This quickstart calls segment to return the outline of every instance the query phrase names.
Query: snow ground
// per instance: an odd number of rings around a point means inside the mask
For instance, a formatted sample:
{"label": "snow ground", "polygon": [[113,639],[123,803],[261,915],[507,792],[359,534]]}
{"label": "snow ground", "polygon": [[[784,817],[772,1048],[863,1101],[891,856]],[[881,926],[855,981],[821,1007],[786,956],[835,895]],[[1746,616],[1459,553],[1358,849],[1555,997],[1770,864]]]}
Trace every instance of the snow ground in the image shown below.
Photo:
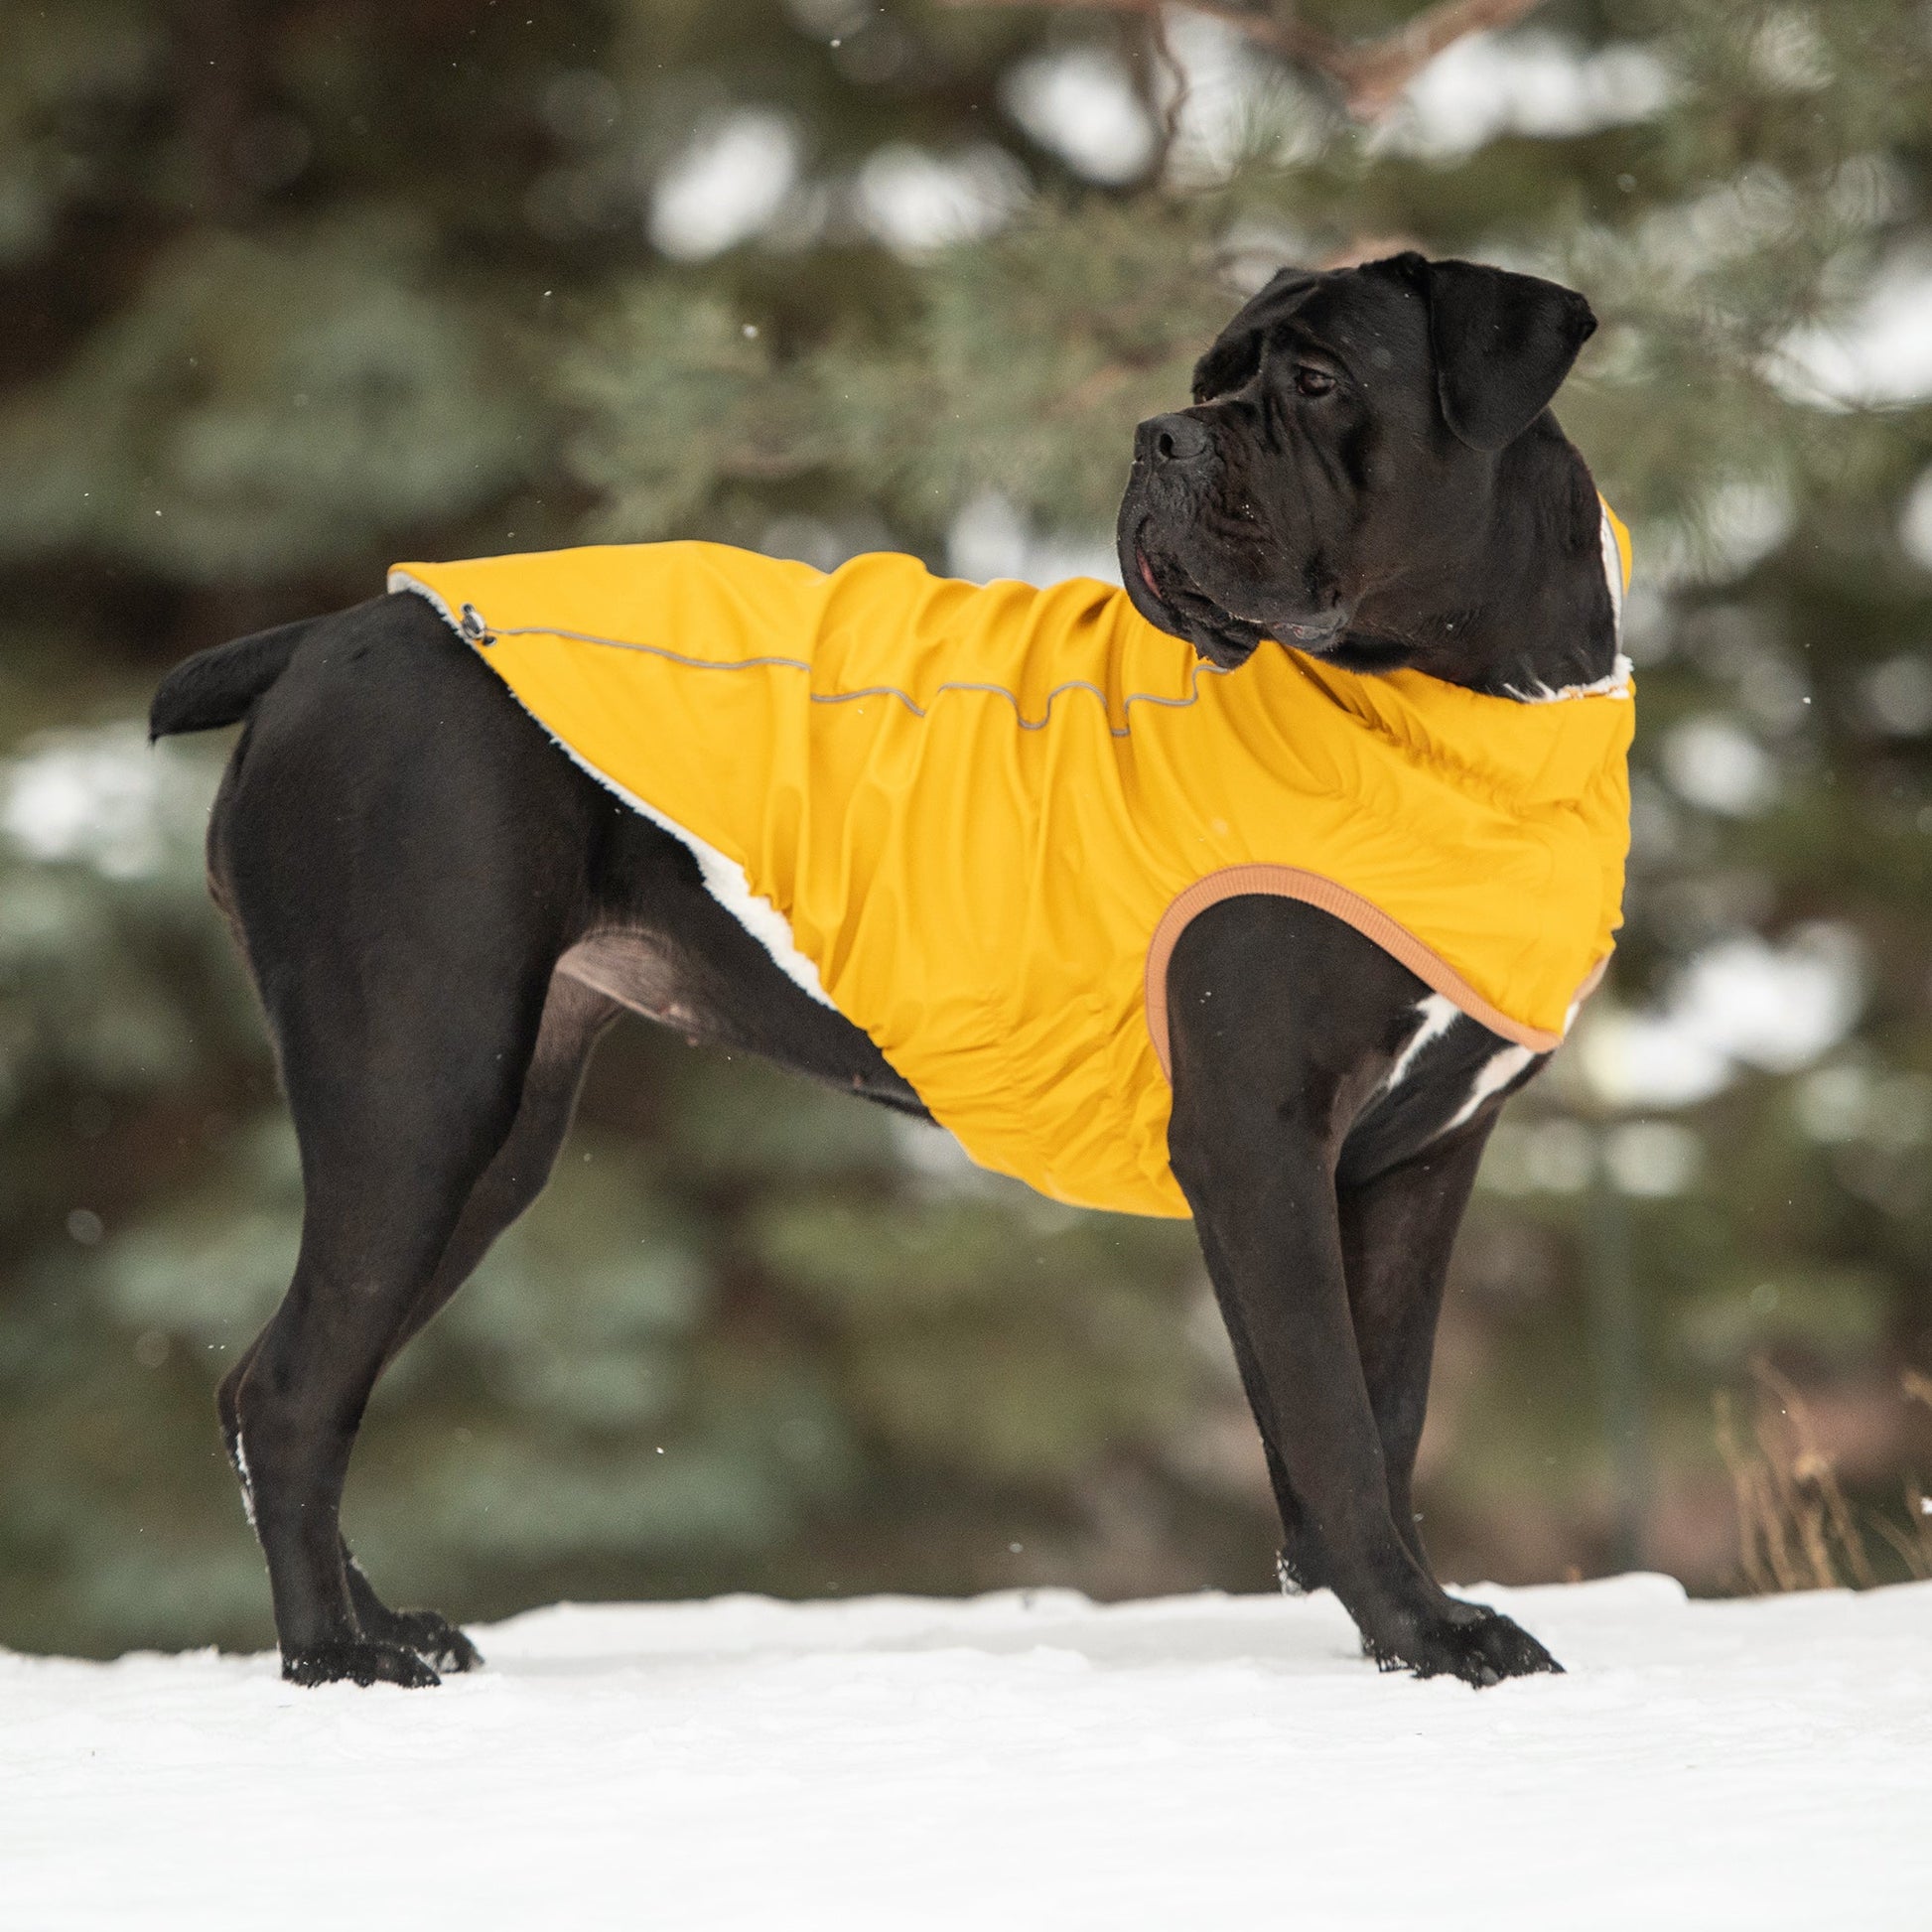
{"label": "snow ground", "polygon": [[1058,1590],[955,1602],[891,1598],[795,1605],[743,1597],[691,1605],[555,1607],[480,1632],[489,1669],[430,1693],[286,1688],[269,1657],[132,1656],[110,1666],[0,1654],[0,1920],[10,1931],[228,1926],[793,1928],[1109,1927],[1525,1928],[1927,1927],[1932,1910],[1932,1587],[1692,1604],[1671,1581],[1638,1576],[1583,1586],[1483,1592],[1550,1642],[1572,1673],[1483,1691],[1374,1674],[1333,1599],[1188,1597],[1105,1607]]}

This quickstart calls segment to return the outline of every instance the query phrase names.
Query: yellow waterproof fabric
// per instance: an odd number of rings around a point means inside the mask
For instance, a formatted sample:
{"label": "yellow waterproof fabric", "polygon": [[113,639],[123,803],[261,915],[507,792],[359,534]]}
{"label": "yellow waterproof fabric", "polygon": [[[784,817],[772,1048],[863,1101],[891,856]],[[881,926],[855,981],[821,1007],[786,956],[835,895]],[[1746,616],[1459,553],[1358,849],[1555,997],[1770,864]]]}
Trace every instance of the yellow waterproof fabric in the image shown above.
{"label": "yellow waterproof fabric", "polygon": [[1552,1046],[1618,927],[1628,821],[1629,691],[1527,704],[1480,696],[1417,674],[1355,676],[1274,643],[1225,675],[1144,621],[1121,590],[1083,579],[1048,587],[941,581],[904,555],[865,555],[830,573],[716,545],[666,542],[397,568],[390,585],[430,595],[533,715],[588,768],[733,865],[783,919],[833,1005],[866,1032],[977,1161],[1072,1203],[1164,1216],[1188,1212],[1168,1164],[1163,971],[1180,917],[1232,890],[1280,891],[1331,904],[1495,1030],[1526,1044]]}

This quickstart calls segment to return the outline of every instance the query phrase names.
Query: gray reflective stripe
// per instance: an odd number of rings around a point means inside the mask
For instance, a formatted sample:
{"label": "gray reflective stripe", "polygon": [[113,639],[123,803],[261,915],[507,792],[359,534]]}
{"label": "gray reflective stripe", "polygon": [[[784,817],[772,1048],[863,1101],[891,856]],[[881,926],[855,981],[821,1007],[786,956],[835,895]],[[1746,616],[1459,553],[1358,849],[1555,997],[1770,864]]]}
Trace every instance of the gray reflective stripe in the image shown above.
{"label": "gray reflective stripe", "polygon": [[[511,685],[505,684],[512,698],[569,759],[630,808],[679,841],[692,853],[706,891],[760,946],[783,973],[820,1004],[838,1010],[822,986],[816,964],[796,946],[788,919],[769,899],[753,892],[743,867],[681,824],[632,792],[589,760],[527,706]],[[453,628],[478,648],[486,648],[491,639],[473,604],[460,607],[466,618],[475,617],[482,630],[476,635],[467,630],[438,592],[403,570],[392,570],[386,582],[389,592],[421,595]]]}
{"label": "gray reflective stripe", "polygon": [[[698,657],[666,647],[552,626],[489,627],[475,605],[465,602],[458,617],[432,588],[402,570],[391,571],[387,588],[423,595],[467,641],[483,648],[504,637],[546,636],[645,654],[693,669],[727,671],[775,667],[811,673],[811,661],[772,654],[724,661]],[[949,692],[974,692],[1002,697],[1013,706],[1019,728],[1030,733],[1047,727],[1056,698],[1069,692],[1087,692],[1107,707],[1107,693],[1089,680],[1070,680],[1047,692],[1044,713],[1035,720],[1025,716],[1017,693],[991,682],[948,680],[934,687],[933,698]],[[1627,692],[1631,673],[1630,661],[1616,650],[1610,674],[1591,684],[1530,690],[1506,687],[1503,694],[1519,703],[1540,704],[1597,695],[1621,696]],[[1189,690],[1185,696],[1165,696],[1148,692],[1129,693],[1121,700],[1124,718],[1137,703],[1173,709],[1188,709],[1199,701],[1201,675],[1226,676],[1229,670],[1197,659],[1189,668]],[[830,705],[856,702],[875,697],[896,699],[921,720],[930,712],[905,691],[890,684],[837,692],[807,692],[809,703]],[[1622,596],[1620,557],[1605,513],[1600,525],[1615,621],[1620,638]],[[1116,727],[1109,718],[1108,733],[1117,740],[1131,737],[1131,719]]]}
{"label": "gray reflective stripe", "polygon": [[[691,668],[728,671],[758,668],[785,668],[810,673],[811,662],[775,654],[732,660],[701,659],[666,647],[550,626],[526,626],[497,629],[486,627],[488,637],[548,636],[647,654]],[[1062,693],[1088,692],[1106,705],[1106,693],[1088,680],[1072,680],[1047,692],[1044,712],[1037,720],[1025,717],[1018,696],[1006,687],[987,682],[947,681],[935,686],[933,697],[949,692],[975,692],[1002,697],[1014,706],[1019,727],[1027,731],[1041,731],[1050,721],[1053,703]],[[929,711],[899,687],[880,684],[849,691],[807,693],[813,704],[844,704],[878,696],[896,699],[921,720]],[[1143,692],[1130,694],[1121,701],[1124,715],[1134,704],[1149,704],[1165,708],[1187,708],[1198,701],[1200,674],[1227,675],[1224,668],[1198,661],[1190,668],[1189,693],[1177,698]],[[1129,726],[1114,727],[1109,723],[1110,734],[1118,739],[1130,736]],[[404,579],[404,587],[414,589],[415,581]]]}

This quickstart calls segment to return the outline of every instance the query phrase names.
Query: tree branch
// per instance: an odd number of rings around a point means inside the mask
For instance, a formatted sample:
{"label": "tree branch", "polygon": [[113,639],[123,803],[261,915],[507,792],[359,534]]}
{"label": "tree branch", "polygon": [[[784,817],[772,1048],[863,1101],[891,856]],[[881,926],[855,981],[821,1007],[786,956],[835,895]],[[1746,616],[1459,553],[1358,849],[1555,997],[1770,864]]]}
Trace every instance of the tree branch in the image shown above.
{"label": "tree branch", "polygon": [[[1335,88],[1352,118],[1371,122],[1387,112],[1417,73],[1447,48],[1470,34],[1508,27],[1531,12],[1541,0],[1440,0],[1402,27],[1372,41],[1348,43],[1300,21],[1291,0],[1277,0],[1276,12],[1257,12],[1232,0],[1174,0],[1176,4],[1220,22],[1299,69],[1318,76]],[[1035,5],[1139,16],[1159,25],[1169,0],[944,0],[947,5]]]}
{"label": "tree branch", "polygon": [[1465,36],[1512,26],[1539,5],[1541,0],[1442,0],[1399,29],[1375,41],[1346,48],[1347,77],[1341,81],[1350,113],[1364,119],[1375,119],[1388,110],[1413,78],[1439,55]]}

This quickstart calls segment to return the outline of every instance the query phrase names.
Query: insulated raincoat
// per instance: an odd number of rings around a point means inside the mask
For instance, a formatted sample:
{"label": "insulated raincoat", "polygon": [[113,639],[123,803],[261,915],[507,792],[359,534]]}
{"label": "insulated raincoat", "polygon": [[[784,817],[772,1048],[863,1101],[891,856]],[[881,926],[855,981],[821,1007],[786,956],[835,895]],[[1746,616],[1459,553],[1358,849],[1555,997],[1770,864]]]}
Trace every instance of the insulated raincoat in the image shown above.
{"label": "insulated raincoat", "polygon": [[[976,1161],[1069,1203],[1162,1216],[1188,1213],[1169,1164],[1167,962],[1186,921],[1219,898],[1256,892],[1301,898],[1349,921],[1503,1040],[1551,1049],[1607,957],[1620,921],[1633,708],[1627,677],[1539,703],[1484,696],[1412,672],[1358,676],[1272,642],[1227,674],[1143,620],[1122,590],[1082,578],[1049,587],[938,580],[906,555],[862,555],[831,573],[723,546],[677,541],[396,567],[390,586],[427,596],[574,759],[695,851],[708,885],[797,980],[863,1030]],[[1627,541],[1605,512],[1614,599],[1627,579]]]}

